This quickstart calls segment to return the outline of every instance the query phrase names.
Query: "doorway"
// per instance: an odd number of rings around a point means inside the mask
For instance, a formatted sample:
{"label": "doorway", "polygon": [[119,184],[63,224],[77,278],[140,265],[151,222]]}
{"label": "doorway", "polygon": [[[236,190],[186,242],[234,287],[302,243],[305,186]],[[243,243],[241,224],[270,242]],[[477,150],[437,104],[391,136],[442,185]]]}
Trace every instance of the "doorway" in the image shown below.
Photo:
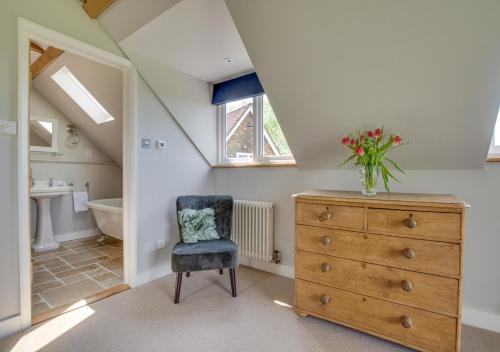
{"label": "doorway", "polygon": [[[135,93],[137,74],[132,64],[126,59],[20,18],[19,23],[19,113],[18,121],[19,147],[19,215],[21,326],[25,327],[135,285],[136,266],[135,215],[135,195],[136,97]],[[122,83],[118,93],[122,124],[118,133],[111,128],[116,112],[100,111],[95,105],[105,106],[92,96],[86,104],[71,95],[86,97],[84,79],[75,72],[85,63],[77,60],[85,60],[119,73]],[[43,84],[37,83],[38,89],[30,86],[32,73],[45,76],[45,84],[58,84],[59,95],[79,106],[72,113],[58,114],[33,113],[29,98],[38,93],[38,103],[49,98]],[[122,197],[112,192],[113,182],[96,175],[91,182],[84,177],[91,178],[88,167],[98,164],[102,166],[120,165],[123,175]],[[52,221],[60,218],[67,222],[71,216],[98,224],[94,229],[74,230],[70,229],[58,234]],[[50,75],[29,67],[37,62],[35,57],[47,53],[42,71],[53,65]],[[107,214],[115,219],[115,227],[101,225],[98,218]],[[46,287],[42,285],[64,288],[58,292],[45,291],[46,297],[38,292]],[[118,142],[119,138],[123,146],[118,154],[112,143],[105,146],[107,140]],[[79,111],[80,115],[94,120],[75,122]],[[79,150],[81,158],[94,161],[83,164],[74,150]],[[43,312],[32,321],[32,313],[42,308]],[[88,137],[102,133],[100,142]],[[116,211],[122,209],[120,221],[116,220]],[[71,287],[71,281],[80,283],[80,287]],[[64,174],[64,168],[73,170],[70,174]],[[33,243],[30,234],[36,231],[36,236]],[[82,144],[94,146],[90,148],[81,148]],[[39,287],[32,292],[32,283]],[[57,204],[50,204],[53,199],[58,199]],[[59,165],[51,169],[47,164]],[[40,75],[37,82],[43,82]],[[86,171],[75,170],[84,167]],[[101,184],[108,181],[108,186]]]}

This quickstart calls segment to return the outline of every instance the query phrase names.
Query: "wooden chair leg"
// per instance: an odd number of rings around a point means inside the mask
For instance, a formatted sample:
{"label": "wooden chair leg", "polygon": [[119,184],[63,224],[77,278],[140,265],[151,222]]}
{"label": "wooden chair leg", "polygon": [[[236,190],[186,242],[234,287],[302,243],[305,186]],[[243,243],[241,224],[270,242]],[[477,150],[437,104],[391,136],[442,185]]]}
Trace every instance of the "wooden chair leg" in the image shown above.
{"label": "wooden chair leg", "polygon": [[179,303],[180,294],[182,281],[182,273],[177,273],[176,288],[175,294],[175,298],[174,302],[175,304]]}
{"label": "wooden chair leg", "polygon": [[223,275],[223,269],[219,269],[219,274],[222,275]]}
{"label": "wooden chair leg", "polygon": [[186,277],[190,277],[191,273],[189,272],[187,272],[186,275]]}
{"label": "wooden chair leg", "polygon": [[231,284],[232,296],[235,297],[237,296],[236,282],[235,269],[236,268],[230,268],[229,271]]}

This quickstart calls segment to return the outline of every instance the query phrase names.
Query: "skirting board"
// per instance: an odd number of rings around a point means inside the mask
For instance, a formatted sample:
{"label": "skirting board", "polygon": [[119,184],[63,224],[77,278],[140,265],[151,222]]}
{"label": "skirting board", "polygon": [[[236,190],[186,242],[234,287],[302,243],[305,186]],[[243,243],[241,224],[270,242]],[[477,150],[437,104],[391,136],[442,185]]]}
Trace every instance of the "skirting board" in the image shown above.
{"label": "skirting board", "polygon": [[[286,266],[272,263],[265,262],[254,260],[244,257],[240,257],[240,263],[241,265],[250,267],[255,269],[272,273],[282,276],[294,279],[294,271],[293,267]],[[136,286],[142,285],[172,273],[170,263],[138,274],[136,278]]]}
{"label": "skirting board", "polygon": [[136,277],[135,287],[142,285],[172,273],[171,267],[170,263],[162,266],[151,269],[142,273],[137,274]]}
{"label": "skirting board", "polygon": [[21,330],[21,318],[20,314],[15,316],[11,317],[0,321],[0,339],[4,338],[17,332]]}
{"label": "skirting board", "polygon": [[246,257],[240,257],[240,264],[246,266],[263,271],[269,272],[278,275],[294,279],[294,267],[286,266],[279,264],[250,259]]}
{"label": "skirting board", "polygon": [[500,333],[500,315],[497,315],[471,309],[463,306],[462,313],[462,320],[463,324],[469,325],[488,330]]}
{"label": "skirting board", "polygon": [[69,233],[61,234],[57,234],[54,236],[57,241],[60,242],[68,241],[73,240],[85,238],[94,236],[100,233],[98,229],[96,228],[91,228],[93,229],[88,229],[80,231]]}

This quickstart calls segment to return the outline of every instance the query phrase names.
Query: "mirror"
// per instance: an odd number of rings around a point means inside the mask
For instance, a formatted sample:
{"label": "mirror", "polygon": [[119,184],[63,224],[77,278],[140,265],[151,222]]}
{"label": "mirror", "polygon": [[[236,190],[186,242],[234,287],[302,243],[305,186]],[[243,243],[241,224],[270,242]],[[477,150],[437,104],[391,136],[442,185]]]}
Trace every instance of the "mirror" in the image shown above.
{"label": "mirror", "polygon": [[57,120],[52,118],[48,118],[32,116],[30,118],[30,151],[47,152],[58,152],[57,143]]}

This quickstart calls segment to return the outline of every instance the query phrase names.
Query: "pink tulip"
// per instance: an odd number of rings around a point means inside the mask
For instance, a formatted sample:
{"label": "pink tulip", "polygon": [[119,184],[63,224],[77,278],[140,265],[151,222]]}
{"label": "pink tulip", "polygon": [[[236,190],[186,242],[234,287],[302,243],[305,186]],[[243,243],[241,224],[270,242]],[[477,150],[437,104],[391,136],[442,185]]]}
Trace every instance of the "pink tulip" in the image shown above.
{"label": "pink tulip", "polygon": [[350,142],[350,141],[349,137],[343,137],[342,140],[342,144],[345,145],[349,144]]}
{"label": "pink tulip", "polygon": [[356,148],[356,154],[360,156],[363,156],[365,152],[363,147],[359,146],[361,147]]}

